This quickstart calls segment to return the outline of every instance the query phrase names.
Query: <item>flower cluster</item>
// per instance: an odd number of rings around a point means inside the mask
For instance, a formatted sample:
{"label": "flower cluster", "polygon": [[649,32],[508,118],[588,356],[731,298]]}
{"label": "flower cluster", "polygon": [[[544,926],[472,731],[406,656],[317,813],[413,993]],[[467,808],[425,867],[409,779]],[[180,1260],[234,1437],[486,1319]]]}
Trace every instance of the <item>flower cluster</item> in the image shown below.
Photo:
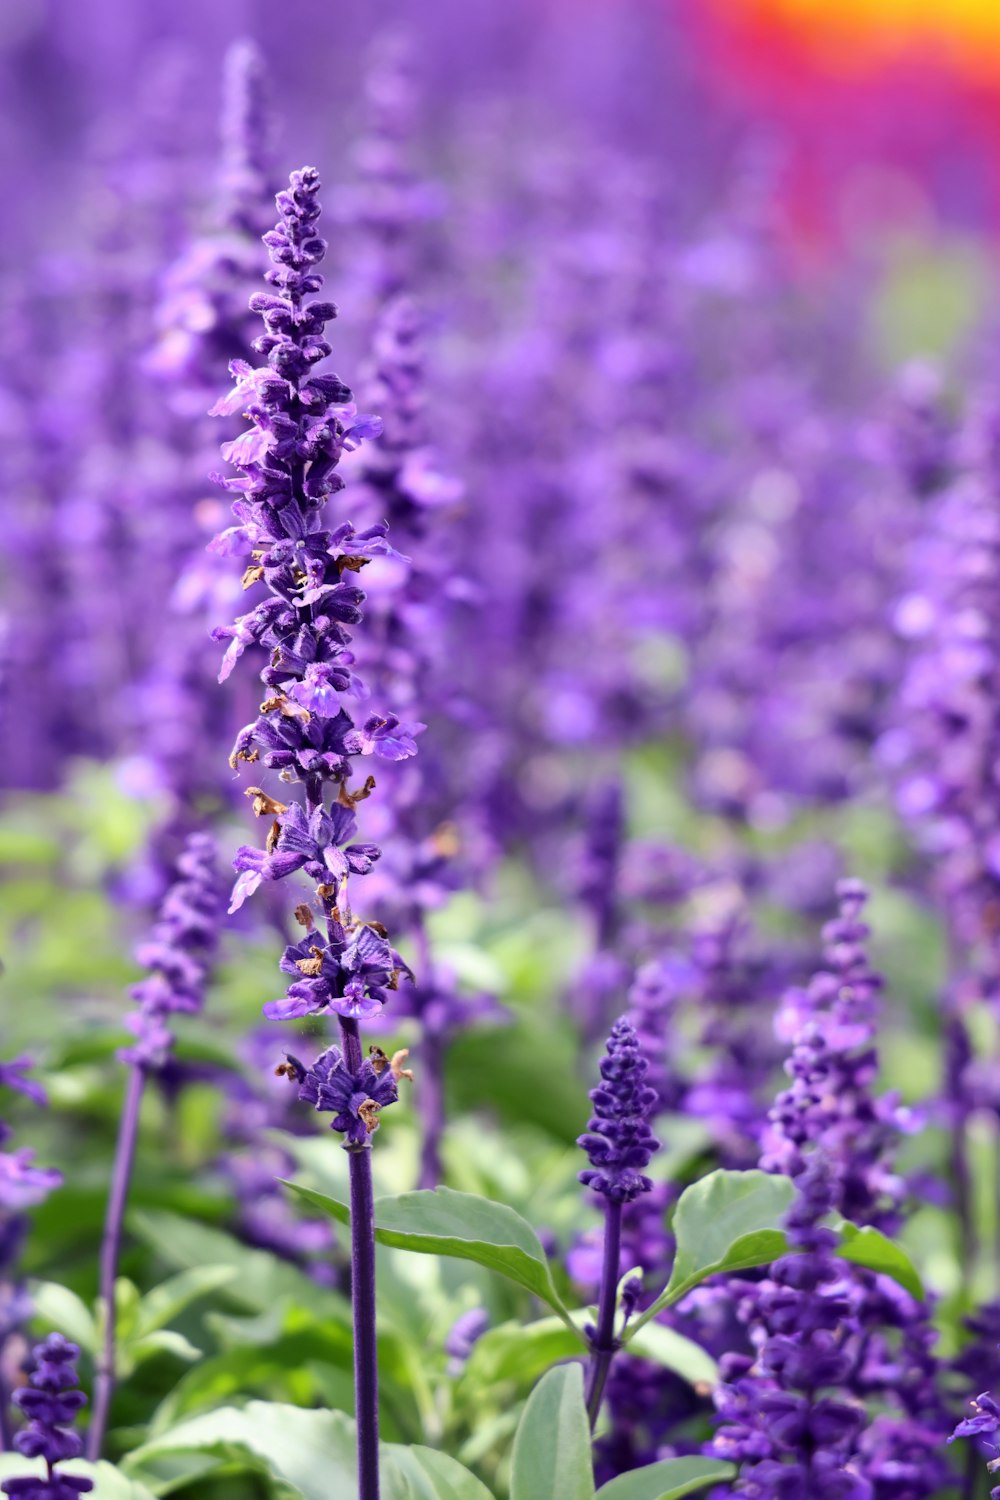
{"label": "flower cluster", "polygon": [[[936,1335],[927,1306],[878,1275],[852,1269],[834,1255],[838,1235],[826,1222],[832,1210],[891,1230],[899,1210],[903,1187],[891,1169],[900,1120],[894,1103],[873,1093],[879,1060],[873,1046],[879,978],[870,972],[864,947],[868,927],[859,919],[868,894],[858,881],[839,882],[840,915],[824,929],[827,965],[806,988],[789,991],[778,1026],[793,1042],[790,1089],[779,1096],[764,1135],[761,1166],[791,1176],[799,1192],[786,1225],[792,1253],[777,1260],[764,1281],[730,1283],[754,1350],[749,1354],[727,1353],[721,1362],[725,1380],[715,1400],[723,1421],[710,1451],[743,1462],[737,1495],[772,1500],[812,1488],[838,1500],[877,1500],[890,1493],[899,1500],[925,1500],[948,1481],[940,1450],[947,1423],[937,1384]],[[865,1403],[872,1399],[883,1408],[869,1423]]]}
{"label": "flower cluster", "polygon": [[837,1167],[837,1209],[853,1222],[875,1225],[891,1232],[898,1219],[905,1186],[889,1164],[890,1148],[909,1121],[893,1097],[874,1098],[872,1087],[878,1069],[874,1045],[882,978],[870,968],[865,945],[870,930],[861,917],[869,893],[856,879],[838,883],[839,915],[824,928],[826,967],[814,974],[805,988],[793,988],[786,995],[777,1020],[779,1035],[794,1044],[787,1068],[793,1082],[777,1097],[764,1133],[761,1166],[796,1178],[804,1165],[803,1151],[821,1144]]}
{"label": "flower cluster", "polygon": [[642,1171],[659,1145],[650,1129],[649,1120],[657,1099],[656,1092],[645,1083],[647,1064],[641,1053],[635,1029],[623,1016],[612,1026],[606,1052],[600,1063],[601,1083],[589,1093],[594,1111],[586,1132],[578,1138],[578,1143],[588,1156],[591,1166],[579,1173],[579,1180],[613,1204],[624,1204],[651,1190],[652,1182]]}
{"label": "flower cluster", "polygon": [[367,873],[381,854],[376,846],[356,841],[355,807],[374,787],[373,777],[351,790],[352,760],[361,755],[393,761],[414,753],[413,730],[392,715],[369,713],[358,726],[343,704],[344,694],[364,695],[366,691],[356,674],[348,627],[360,622],[364,592],[351,580],[373,557],[391,555],[384,521],[359,532],[348,521],[329,531],[323,518],[326,501],[344,484],[336,470],[343,454],[380,430],[376,420],[357,416],[344,382],[315,368],[331,351],[323,330],[336,311],[332,303],[309,299],[323,285],[318,267],[327,247],[317,231],[319,179],[314,169],[304,167],[278,196],[279,223],[264,238],[272,264],[265,277],[276,292],[256,294],[250,301],[266,329],[253,343],[265,366],[233,362],[234,390],[212,409],[217,414],[247,413],[251,428],[223,447],[224,455],[242,474],[221,482],[240,497],[232,504],[236,523],[215,540],[216,551],[248,556],[244,585],[263,581],[268,594],[251,612],[214,634],[229,641],[220,676],[223,680],[251,644],[269,653],[261,675],[267,692],[256,719],[239,733],[230,763],[260,761],[288,784],[304,786],[303,801],[286,805],[255,786],[248,791],[257,815],[272,820],[264,849],[242,846],[233,862],[238,874],[231,909],[236,909],[263,881],[278,881],[301,869],[315,881],[326,929],[319,932],[307,905],[297,910],[308,937],[287,949],[281,966],[296,978],[287,1001],[271,1004],[267,1014],[284,1018],[326,1009],[349,1019],[376,1014],[404,966],[377,931],[354,920],[346,894],[348,875]]}
{"label": "flower cluster", "polygon": [[345,1147],[366,1147],[370,1137],[379,1127],[379,1111],[398,1100],[398,1078],[411,1075],[404,1067],[405,1051],[390,1058],[374,1044],[358,1068],[352,1069],[340,1047],[329,1047],[308,1068],[289,1053],[280,1070],[299,1084],[299,1098],[321,1112],[335,1115],[329,1128],[345,1134]]}
{"label": "flower cluster", "polygon": [[[997,1473],[1000,1469],[1000,1445],[993,1441],[1000,1432],[1000,1406],[990,1392],[983,1392],[972,1401],[973,1414],[958,1423],[948,1442],[953,1442],[962,1437],[971,1437],[988,1446],[993,1456],[988,1459],[987,1468],[990,1473]],[[1000,1500],[1000,1483],[990,1488],[990,1500]]]}
{"label": "flower cluster", "polygon": [[746,1288],[745,1313],[753,1319],[758,1345],[756,1356],[730,1355],[723,1360],[724,1381],[715,1398],[722,1421],[711,1448],[714,1454],[743,1464],[733,1493],[742,1500],[783,1500],[787,1497],[813,1495],[819,1500],[872,1500],[873,1491],[859,1469],[858,1440],[867,1420],[863,1404],[847,1394],[854,1356],[840,1334],[850,1307],[834,1252],[837,1234],[821,1223],[835,1203],[835,1180],[822,1151],[816,1152],[798,1178],[799,1195],[785,1225],[791,1251],[773,1264],[768,1282]]}
{"label": "flower cluster", "polygon": [[13,1400],[27,1418],[27,1425],[14,1436],[14,1446],[26,1458],[43,1458],[48,1471],[44,1478],[33,1476],[11,1478],[0,1482],[0,1489],[16,1500],[73,1500],[94,1488],[93,1480],[85,1476],[68,1475],[56,1469],[62,1461],[79,1457],[83,1451],[82,1437],[71,1426],[88,1398],[77,1387],[76,1363],[80,1349],[58,1333],[53,1333],[32,1349],[33,1362],[28,1385],[14,1392]]}
{"label": "flower cluster", "polygon": [[139,1007],[126,1021],[137,1040],[120,1054],[123,1061],[151,1072],[162,1069],[172,1049],[171,1018],[179,1014],[197,1014],[203,1007],[209,969],[218,939],[221,897],[214,839],[204,833],[191,833],[178,860],[175,879],[163,899],[157,921],[148,940],[137,949],[136,960],[151,972],[130,990]]}

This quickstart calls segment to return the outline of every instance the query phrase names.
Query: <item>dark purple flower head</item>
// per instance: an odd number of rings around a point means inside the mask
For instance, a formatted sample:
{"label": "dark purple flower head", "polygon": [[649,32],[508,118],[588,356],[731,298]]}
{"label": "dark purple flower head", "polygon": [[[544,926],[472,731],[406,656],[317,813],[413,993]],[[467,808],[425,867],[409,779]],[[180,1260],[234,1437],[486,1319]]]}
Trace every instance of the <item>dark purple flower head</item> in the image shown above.
{"label": "dark purple flower head", "polygon": [[623,1016],[613,1025],[600,1066],[602,1082],[589,1094],[594,1110],[586,1133],[578,1137],[578,1143],[588,1156],[592,1166],[579,1174],[580,1181],[612,1202],[627,1203],[651,1189],[653,1183],[641,1173],[659,1144],[652,1134],[648,1121],[657,1103],[657,1093],[645,1083],[647,1064],[641,1054],[635,1028]]}
{"label": "dark purple flower head", "polygon": [[58,1333],[52,1333],[32,1350],[33,1361],[28,1385],[16,1391],[12,1398],[27,1420],[26,1426],[14,1436],[14,1445],[24,1457],[44,1459],[50,1470],[46,1480],[28,1477],[4,1481],[0,1486],[7,1494],[26,1500],[65,1500],[65,1496],[82,1494],[93,1488],[92,1480],[53,1474],[52,1467],[62,1461],[79,1457],[83,1451],[83,1441],[71,1425],[88,1398],[77,1387],[76,1361],[79,1355],[79,1348]]}
{"label": "dark purple flower head", "polygon": [[389,1060],[378,1049],[354,1071],[350,1069],[340,1048],[332,1045],[307,1068],[288,1053],[282,1070],[298,1081],[300,1098],[322,1112],[331,1112],[334,1116],[330,1128],[344,1134],[346,1147],[365,1147],[379,1124],[379,1111],[398,1100],[397,1078],[400,1071],[395,1060]]}
{"label": "dark purple flower head", "polygon": [[127,1023],[138,1039],[120,1054],[123,1061],[148,1069],[162,1068],[171,1047],[170,1017],[179,1014],[195,1014],[202,1009],[209,969],[216,946],[221,915],[221,895],[214,840],[204,833],[191,833],[177,862],[176,878],[163,899],[157,921],[148,940],[137,949],[136,959],[151,972],[130,990],[139,1007]]}
{"label": "dark purple flower head", "polygon": [[1000,1431],[1000,1405],[989,1392],[978,1395],[972,1402],[973,1415],[960,1421],[948,1441],[952,1442],[961,1437],[974,1436],[991,1437]]}
{"label": "dark purple flower head", "polygon": [[311,928],[303,938],[285,949],[280,964],[282,971],[294,977],[286,998],[265,1004],[264,1013],[271,1020],[285,1020],[326,1011],[352,1019],[367,1020],[377,1015],[407,969],[405,963],[381,932],[363,922],[346,929],[334,914],[326,924],[326,933]]}

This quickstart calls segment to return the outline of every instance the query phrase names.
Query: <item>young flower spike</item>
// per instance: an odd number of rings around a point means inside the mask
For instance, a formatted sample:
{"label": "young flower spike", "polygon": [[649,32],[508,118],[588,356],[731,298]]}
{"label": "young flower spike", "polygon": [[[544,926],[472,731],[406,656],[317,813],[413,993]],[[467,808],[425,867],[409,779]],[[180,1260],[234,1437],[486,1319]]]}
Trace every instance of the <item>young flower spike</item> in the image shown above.
{"label": "young flower spike", "polygon": [[32,1349],[33,1361],[28,1384],[15,1392],[13,1400],[27,1419],[26,1425],[13,1439],[14,1446],[25,1458],[44,1459],[47,1471],[44,1477],[34,1475],[6,1479],[0,1485],[0,1489],[16,1500],[74,1500],[93,1489],[93,1481],[88,1477],[65,1474],[56,1470],[59,1462],[79,1457],[83,1451],[83,1440],[71,1425],[88,1398],[77,1387],[76,1362],[80,1349],[56,1331]]}
{"label": "young flower spike", "polygon": [[122,1111],[101,1247],[100,1288],[105,1311],[103,1347],[97,1361],[93,1417],[88,1438],[88,1458],[96,1462],[100,1456],[115,1383],[115,1293],[121,1240],[146,1080],[165,1066],[174,1044],[170,1024],[173,1015],[201,1011],[217,939],[221,906],[213,840],[205,834],[191,834],[178,861],[176,879],[167,892],[149,940],[137,950],[137,959],[151,972],[130,991],[140,1008],[127,1021],[137,1040],[118,1055],[129,1067],[129,1077]]}
{"label": "young flower spike", "polygon": [[577,1139],[592,1165],[579,1173],[579,1180],[605,1199],[605,1238],[596,1327],[588,1328],[587,1335],[591,1353],[586,1385],[587,1406],[592,1427],[595,1423],[608,1373],[618,1345],[615,1336],[616,1297],[620,1271],[623,1206],[652,1189],[652,1182],[642,1171],[659,1145],[650,1129],[649,1118],[657,1103],[657,1093],[646,1082],[647,1063],[642,1056],[634,1026],[623,1016],[613,1025],[600,1066],[602,1082],[589,1094],[595,1110],[585,1133]]}
{"label": "young flower spike", "polygon": [[647,1063],[640,1053],[637,1035],[631,1023],[623,1016],[612,1027],[600,1069],[602,1081],[589,1095],[595,1110],[586,1133],[578,1137],[578,1143],[588,1156],[591,1166],[578,1174],[580,1181],[615,1205],[622,1205],[651,1189],[652,1183],[642,1172],[659,1144],[653,1136],[648,1121],[657,1099],[656,1092],[646,1084]]}

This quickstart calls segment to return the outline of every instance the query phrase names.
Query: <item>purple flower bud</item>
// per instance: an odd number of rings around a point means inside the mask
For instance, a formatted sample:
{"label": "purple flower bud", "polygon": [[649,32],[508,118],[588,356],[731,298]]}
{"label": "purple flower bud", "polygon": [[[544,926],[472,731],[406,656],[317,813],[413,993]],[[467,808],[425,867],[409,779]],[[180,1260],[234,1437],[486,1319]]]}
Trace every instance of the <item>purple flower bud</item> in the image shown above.
{"label": "purple flower bud", "polygon": [[614,1025],[608,1038],[606,1054],[599,1063],[602,1081],[589,1095],[595,1110],[585,1134],[578,1138],[578,1143],[589,1157],[591,1167],[578,1174],[580,1181],[612,1202],[626,1203],[652,1188],[652,1183],[642,1172],[659,1144],[650,1131],[649,1121],[657,1099],[656,1092],[645,1083],[647,1064],[641,1054],[634,1026],[623,1016]]}
{"label": "purple flower bud", "polygon": [[79,1457],[83,1450],[82,1438],[71,1428],[77,1414],[87,1402],[86,1396],[77,1387],[76,1361],[79,1355],[79,1348],[58,1333],[52,1333],[32,1350],[33,1363],[29,1375],[29,1384],[15,1392],[12,1399],[27,1419],[26,1426],[14,1436],[14,1445],[24,1457],[44,1459],[49,1467],[48,1478],[15,1478],[0,1482],[0,1490],[24,1500],[65,1500],[66,1494],[75,1496],[92,1490],[93,1482],[87,1478],[70,1477],[53,1472],[53,1466],[64,1460]]}

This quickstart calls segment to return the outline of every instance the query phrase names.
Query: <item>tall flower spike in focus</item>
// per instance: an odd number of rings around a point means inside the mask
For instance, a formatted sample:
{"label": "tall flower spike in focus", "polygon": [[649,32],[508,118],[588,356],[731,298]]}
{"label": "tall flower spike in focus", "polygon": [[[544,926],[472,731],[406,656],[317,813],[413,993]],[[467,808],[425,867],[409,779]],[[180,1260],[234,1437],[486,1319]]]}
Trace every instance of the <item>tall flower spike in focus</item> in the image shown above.
{"label": "tall flower spike in focus", "polygon": [[13,1399],[27,1420],[27,1425],[14,1436],[13,1445],[25,1458],[45,1460],[47,1475],[8,1478],[0,1483],[0,1489],[15,1500],[74,1500],[93,1489],[93,1481],[89,1477],[64,1474],[56,1468],[63,1461],[79,1457],[83,1451],[83,1440],[71,1425],[88,1399],[78,1387],[76,1361],[79,1356],[79,1347],[55,1331],[33,1348],[29,1383],[15,1392]]}
{"label": "tall flower spike in focus", "polygon": [[310,300],[324,282],[317,268],[328,247],[317,231],[319,176],[308,166],[294,173],[276,199],[280,220],[263,238],[272,264],[264,277],[275,291],[250,298],[266,330],[252,345],[264,366],[233,360],[234,390],[212,408],[214,415],[246,414],[250,428],[221,449],[240,474],[220,482],[237,496],[232,506],[236,524],[216,538],[215,550],[246,558],[246,578],[263,582],[268,592],[258,605],[214,636],[228,641],[219,680],[225,680],[249,645],[268,653],[260,675],[266,691],[257,716],[237,737],[230,764],[259,764],[289,787],[281,800],[257,784],[246,789],[255,814],[270,825],[263,848],[242,846],[234,858],[237,880],[230,909],[235,910],[261,885],[303,871],[314,884],[314,899],[295,908],[305,937],[286,947],[280,967],[294,978],[286,997],[265,1007],[273,1019],[329,1012],[339,1017],[341,1041],[307,1069],[291,1059],[284,1068],[345,1134],[351,1181],[352,1282],[359,1500],[379,1500],[379,1475],[373,1195],[370,1145],[381,1108],[395,1097],[396,1074],[363,1056],[358,1022],[378,1014],[406,968],[379,926],[357,920],[352,910],[348,878],[367,874],[381,855],[378,846],[358,840],[357,806],[375,789],[372,775],[352,789],[355,758],[405,759],[415,752],[414,728],[391,714],[371,711],[357,723],[344,701],[367,693],[356,672],[349,628],[360,623],[365,594],[353,580],[373,557],[391,555],[384,520],[358,532],[348,519],[329,530],[325,517],[326,501],[344,487],[336,470],[342,455],[381,430],[377,420],[357,416],[348,387],[336,375],[315,369],[332,351],[323,331],[337,309],[328,301]]}
{"label": "tall flower spike in focus", "polygon": [[600,1066],[601,1082],[590,1094],[594,1112],[578,1142],[589,1158],[590,1167],[579,1173],[579,1180],[605,1199],[605,1233],[597,1325],[586,1330],[591,1353],[586,1385],[587,1406],[592,1426],[596,1420],[611,1363],[619,1344],[615,1337],[616,1298],[620,1271],[623,1206],[652,1189],[652,1181],[642,1172],[660,1143],[653,1136],[648,1122],[657,1102],[657,1092],[646,1083],[647,1064],[641,1053],[633,1025],[624,1017],[614,1022]]}

